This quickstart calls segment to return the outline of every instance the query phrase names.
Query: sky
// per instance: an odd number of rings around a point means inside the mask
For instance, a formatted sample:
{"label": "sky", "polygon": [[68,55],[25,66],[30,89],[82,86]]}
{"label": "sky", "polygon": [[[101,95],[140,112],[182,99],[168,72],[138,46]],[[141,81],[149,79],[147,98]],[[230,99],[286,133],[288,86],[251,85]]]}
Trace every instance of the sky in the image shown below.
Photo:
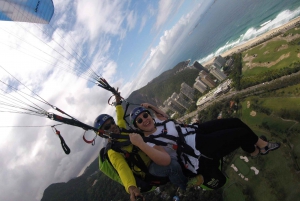
{"label": "sky", "polygon": [[[103,77],[114,87],[119,89],[124,98],[128,97],[130,93],[142,87],[158,75],[169,68],[171,63],[181,62],[169,59],[189,35],[190,29],[201,13],[205,11],[213,2],[209,0],[161,0],[157,1],[105,0],[53,0],[55,9],[54,14],[49,24],[44,25],[19,22],[0,22],[0,100],[2,104],[7,94],[17,97],[22,97],[16,92],[6,87],[5,82],[25,93],[38,96],[79,120],[89,125],[93,125],[94,119],[100,114],[105,113],[115,116],[113,107],[106,103],[112,94],[97,86],[91,75],[93,71]],[[65,182],[81,174],[88,164],[96,158],[104,142],[100,137],[96,138],[94,146],[85,143],[82,139],[84,133],[83,129],[66,125],[55,126],[61,133],[71,150],[70,154],[66,155],[61,148],[59,139],[53,131],[52,126],[60,123],[44,117],[7,112],[3,112],[3,103],[0,107],[0,169],[0,200],[18,201],[23,200],[40,200],[45,189],[52,183]],[[30,98],[26,99],[20,98],[30,104],[37,104],[46,111],[60,114],[48,105]],[[91,140],[94,136],[93,132],[87,132],[86,137]],[[12,105],[16,103],[10,100]],[[20,84],[18,80],[25,85]]]}

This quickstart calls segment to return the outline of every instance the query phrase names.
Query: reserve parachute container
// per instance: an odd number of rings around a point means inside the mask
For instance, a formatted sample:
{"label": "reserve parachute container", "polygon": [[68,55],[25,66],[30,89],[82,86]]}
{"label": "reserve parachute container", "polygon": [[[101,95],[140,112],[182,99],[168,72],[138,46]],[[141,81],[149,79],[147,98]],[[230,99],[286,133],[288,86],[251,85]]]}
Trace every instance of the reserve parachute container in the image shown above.
{"label": "reserve parachute container", "polygon": [[54,8],[53,1],[51,0],[0,0],[0,21],[12,21],[27,22],[44,24],[48,24],[50,21],[52,17],[54,12]]}

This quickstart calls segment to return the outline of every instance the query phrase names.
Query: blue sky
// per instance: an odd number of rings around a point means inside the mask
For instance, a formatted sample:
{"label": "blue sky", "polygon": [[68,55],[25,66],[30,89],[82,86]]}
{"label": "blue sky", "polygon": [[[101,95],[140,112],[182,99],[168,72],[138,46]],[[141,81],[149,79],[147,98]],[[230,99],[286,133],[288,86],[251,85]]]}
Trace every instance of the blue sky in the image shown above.
{"label": "blue sky", "polygon": [[[89,74],[84,77],[78,77],[74,69],[82,69],[86,72],[91,69],[106,78],[112,86],[120,88],[121,93],[126,99],[133,90],[139,89],[159,74],[177,62],[171,56],[185,39],[200,13],[201,9],[206,9],[213,1],[202,0],[198,1],[168,0],[153,1],[97,0],[54,0],[55,11],[52,19],[48,25],[12,22],[0,22],[0,72],[0,80],[9,83],[13,83],[19,90],[26,91],[25,87],[19,85],[2,68],[6,69],[14,76],[44,99],[85,123],[92,125],[95,118],[102,113],[107,113],[114,116],[114,108],[107,104],[110,93],[87,81]],[[0,112],[1,127],[0,146],[0,165],[1,169],[0,200],[40,200],[46,187],[53,183],[64,182],[80,174],[91,161],[95,159],[104,142],[101,138],[97,138],[95,147],[88,145],[82,141],[83,130],[70,126],[57,126],[71,150],[71,155],[65,155],[60,146],[59,140],[50,127],[57,123],[45,118]],[[46,105],[40,104],[47,112],[54,112],[51,108]],[[1,90],[7,91],[6,85],[0,85]],[[87,133],[87,137],[94,138],[93,133]],[[14,127],[12,126],[42,126],[40,127]],[[11,91],[11,95],[18,95]]]}

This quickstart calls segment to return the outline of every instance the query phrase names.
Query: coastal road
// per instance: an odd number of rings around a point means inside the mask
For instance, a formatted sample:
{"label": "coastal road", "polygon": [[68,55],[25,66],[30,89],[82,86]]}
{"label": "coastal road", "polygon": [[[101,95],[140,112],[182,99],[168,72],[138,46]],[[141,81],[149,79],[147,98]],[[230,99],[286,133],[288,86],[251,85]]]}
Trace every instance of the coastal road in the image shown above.
{"label": "coastal road", "polygon": [[225,94],[223,94],[214,98],[210,101],[197,108],[197,110],[185,115],[177,120],[182,121],[183,121],[189,118],[192,118],[196,116],[200,111],[213,104],[219,101],[230,98],[238,94],[250,93],[252,91],[257,91],[257,89],[258,89],[266,85],[266,84],[270,84],[278,80],[284,80],[289,79],[292,77],[300,75],[300,70],[299,72],[289,75],[283,76],[274,80],[249,87],[245,89],[238,91],[232,89],[228,92]]}

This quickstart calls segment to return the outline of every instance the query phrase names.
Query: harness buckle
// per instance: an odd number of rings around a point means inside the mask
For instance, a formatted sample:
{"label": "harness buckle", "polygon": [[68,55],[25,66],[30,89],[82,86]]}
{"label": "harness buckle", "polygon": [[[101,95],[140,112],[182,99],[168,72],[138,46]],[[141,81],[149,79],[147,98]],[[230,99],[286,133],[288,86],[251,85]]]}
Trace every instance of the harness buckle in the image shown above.
{"label": "harness buckle", "polygon": [[173,144],[172,147],[175,151],[176,150],[178,149],[178,145]]}

